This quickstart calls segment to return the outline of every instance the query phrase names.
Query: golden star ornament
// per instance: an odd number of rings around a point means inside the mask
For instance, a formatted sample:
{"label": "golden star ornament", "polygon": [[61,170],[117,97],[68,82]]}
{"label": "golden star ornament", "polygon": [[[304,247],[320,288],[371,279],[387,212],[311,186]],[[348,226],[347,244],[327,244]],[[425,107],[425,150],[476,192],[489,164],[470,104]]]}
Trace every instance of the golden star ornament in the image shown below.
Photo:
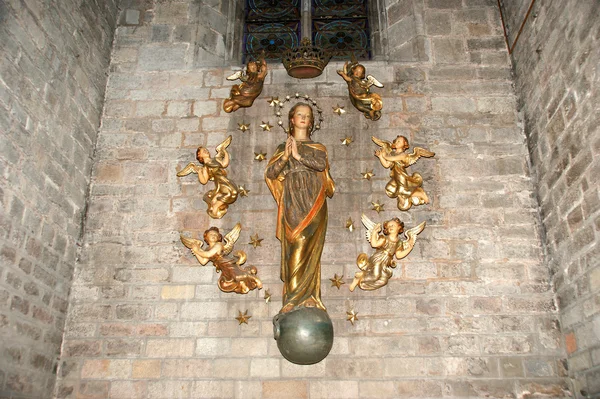
{"label": "golden star ornament", "polygon": [[375,210],[378,214],[382,211],[384,211],[384,204],[382,204],[377,201],[378,202],[371,202],[372,208],[372,210]]}
{"label": "golden star ornament", "polygon": [[346,222],[346,223],[345,227],[351,232],[353,232],[354,228],[353,220],[349,217]]}
{"label": "golden star ornament", "polygon": [[239,321],[239,325],[244,324],[242,323],[248,324],[248,320],[253,316],[249,315],[248,314],[248,310],[247,310],[243,313],[240,311],[237,312],[239,313],[238,316],[234,318]]}
{"label": "golden star ornament", "polygon": [[278,97],[271,97],[271,99],[269,100],[267,100],[270,106],[273,107],[280,104],[280,101]]}
{"label": "golden star ornament", "polygon": [[358,313],[353,309],[349,311],[347,311],[347,321],[350,321],[353,326],[354,324],[354,322],[358,320],[358,316],[357,318]]}
{"label": "golden star ornament", "polygon": [[238,130],[243,131],[241,132],[245,132],[250,129],[250,124],[248,124],[244,122],[240,123],[238,123]]}
{"label": "golden star ornament", "polygon": [[268,131],[270,132],[272,127],[273,127],[268,121],[266,122],[263,121],[261,125],[260,126],[263,130],[264,131]]}
{"label": "golden star ornament", "polygon": [[345,282],[343,280],[343,275],[341,276],[336,275],[338,274],[334,274],[334,278],[330,278],[331,283],[332,281],[331,287],[335,286],[336,288],[337,286],[338,290],[340,289],[341,285],[345,284]]}
{"label": "golden star ornament", "polygon": [[369,170],[368,170],[362,173],[361,174],[363,178],[364,179],[369,180],[374,176],[373,169]]}
{"label": "golden star ornament", "polygon": [[347,136],[343,139],[341,139],[342,144],[346,146],[348,146],[354,141],[352,136]]}
{"label": "golden star ornament", "polygon": [[271,294],[269,289],[266,289],[266,290],[264,294],[264,299],[266,303],[269,303],[271,299]]}
{"label": "golden star ornament", "polygon": [[335,107],[331,107],[333,108],[333,112],[340,116],[346,112],[346,111],[343,106],[336,105]]}
{"label": "golden star ornament", "polygon": [[265,160],[267,154],[262,152],[256,153],[255,151],[254,154],[254,159],[259,162],[261,162]]}
{"label": "golden star ornament", "polygon": [[256,233],[250,237],[251,241],[248,243],[251,245],[255,248],[258,246],[262,246],[261,244],[262,238],[259,238],[258,233]]}
{"label": "golden star ornament", "polygon": [[242,197],[247,197],[250,190],[248,190],[242,185],[241,184],[238,188],[238,194]]}

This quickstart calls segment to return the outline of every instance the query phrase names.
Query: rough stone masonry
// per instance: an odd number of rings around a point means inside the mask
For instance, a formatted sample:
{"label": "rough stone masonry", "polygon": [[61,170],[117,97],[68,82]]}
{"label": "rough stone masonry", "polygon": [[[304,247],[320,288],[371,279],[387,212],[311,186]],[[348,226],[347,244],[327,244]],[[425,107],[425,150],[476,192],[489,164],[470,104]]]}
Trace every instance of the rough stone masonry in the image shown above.
{"label": "rough stone masonry", "polygon": [[[598,341],[595,326],[593,250],[597,242],[597,189],[591,168],[597,167],[597,134],[592,121],[597,72],[583,60],[586,71],[574,98],[579,129],[587,127],[591,154],[571,185],[586,193],[579,225],[575,214],[570,218],[574,237],[578,228],[593,234],[577,253],[591,265],[564,274],[547,255],[552,221],[563,220],[543,198],[560,198],[561,188],[546,196],[555,158],[536,148],[547,127],[539,122],[535,132],[528,122],[535,118],[537,95],[526,101],[528,68],[520,67],[526,49],[512,53],[520,101],[516,96],[496,0],[423,0],[370,2],[382,15],[376,59],[365,63],[367,71],[383,83],[384,113],[378,122],[367,121],[349,102],[346,84],[335,72],[342,63],[332,62],[322,76],[305,82],[288,77],[282,66],[272,64],[263,93],[252,108],[226,115],[221,107],[232,85],[225,79],[239,63],[239,27],[243,17],[240,1],[121,1],[119,15],[114,4],[101,1],[36,9],[34,1],[0,1],[1,39],[0,104],[1,151],[0,206],[3,269],[0,273],[0,397],[112,398],[560,398],[595,394],[593,377]],[[272,338],[272,318],[280,308],[279,245],[274,233],[276,206],[262,178],[266,164],[254,161],[254,152],[272,153],[285,136],[281,131],[262,132],[262,120],[277,124],[266,98],[297,93],[310,94],[325,111],[325,124],[314,138],[327,146],[337,191],[329,206],[329,229],[322,261],[323,300],[334,323],[336,340],[330,356],[315,366],[296,366],[282,359]],[[350,293],[347,288],[356,269],[356,255],[371,251],[359,225],[362,212],[378,222],[398,215],[409,228],[424,220],[428,223],[410,256],[398,263],[390,284],[380,291]],[[236,248],[244,250],[274,298],[266,304],[260,291],[243,296],[219,292],[213,266],[201,267],[179,241],[180,231],[198,238],[210,224],[228,230],[239,220],[244,228]],[[437,154],[413,167],[423,175],[431,204],[400,213],[383,191],[388,176],[375,157],[371,135],[390,140],[399,134]],[[230,177],[249,190],[249,196],[240,198],[221,221],[208,218],[202,196],[209,188],[192,179],[177,178],[175,173],[193,159],[197,146],[213,147],[232,134]],[[573,23],[569,37],[581,37],[581,54],[599,38]],[[40,49],[48,60],[65,59],[58,75],[31,72],[44,68]],[[566,115],[569,90],[544,95]],[[544,18],[575,11],[575,0],[565,6],[553,1]],[[43,101],[27,101],[56,89],[53,106]],[[234,318],[240,310],[253,315],[248,324],[240,325]],[[570,240],[556,235],[556,248],[566,254]],[[345,275],[341,290],[329,285],[334,273]],[[560,292],[577,292],[580,298],[565,305]],[[574,165],[581,165],[574,145],[565,145]],[[386,209],[379,214],[371,210],[370,201],[383,201]],[[248,244],[253,233],[265,239],[257,249]],[[112,51],[105,96],[103,81],[112,41]],[[359,312],[355,325],[346,322],[346,310]],[[79,238],[92,167],[83,238]],[[375,177],[365,181],[359,173],[373,168]],[[358,228],[351,233],[344,226],[350,216]],[[348,112],[340,117],[331,110],[341,104]],[[41,368],[34,358],[39,351],[47,360]],[[252,125],[246,133],[236,130],[242,121]],[[340,142],[346,135],[355,139],[348,147]],[[82,132],[88,137],[84,151],[79,144]],[[572,133],[554,130],[564,141]],[[64,313],[69,308],[62,340]],[[525,32],[521,42],[531,46]],[[517,109],[523,110],[525,126]]]}

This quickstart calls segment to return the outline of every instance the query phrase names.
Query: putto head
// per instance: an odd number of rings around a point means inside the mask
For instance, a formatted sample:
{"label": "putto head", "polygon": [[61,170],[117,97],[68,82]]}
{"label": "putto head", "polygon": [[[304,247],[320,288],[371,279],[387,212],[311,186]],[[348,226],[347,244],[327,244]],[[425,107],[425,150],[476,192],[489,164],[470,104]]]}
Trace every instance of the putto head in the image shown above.
{"label": "putto head", "polygon": [[396,224],[398,229],[397,233],[402,233],[404,230],[404,224],[399,218],[395,217],[385,222],[383,226],[383,231],[384,235],[388,235],[389,234],[391,229],[393,229],[392,225]]}
{"label": "putto head", "polygon": [[216,238],[216,242],[222,242],[223,238],[223,237],[218,228],[213,226],[212,226],[204,232],[203,238],[206,243],[210,244],[209,236],[215,236]]}

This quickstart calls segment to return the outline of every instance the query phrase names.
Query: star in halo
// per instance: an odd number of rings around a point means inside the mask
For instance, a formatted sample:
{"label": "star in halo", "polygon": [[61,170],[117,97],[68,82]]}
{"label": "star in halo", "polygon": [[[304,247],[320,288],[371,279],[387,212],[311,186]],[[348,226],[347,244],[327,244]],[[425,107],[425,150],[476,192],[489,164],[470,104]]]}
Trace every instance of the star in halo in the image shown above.
{"label": "star in halo", "polygon": [[271,294],[269,289],[266,289],[265,293],[264,294],[264,298],[266,303],[269,303],[271,299]]}
{"label": "star in halo", "polygon": [[369,180],[374,176],[373,169],[371,169],[361,173],[363,179]]}
{"label": "star in halo", "polygon": [[261,162],[265,160],[267,155],[266,153],[260,152],[258,153],[254,152],[255,155],[254,158],[256,161]]}
{"label": "star in halo", "polygon": [[382,204],[377,201],[378,202],[371,202],[372,208],[372,210],[375,210],[378,214],[382,211],[384,211],[384,204]]}
{"label": "star in halo", "polygon": [[268,101],[270,106],[273,107],[280,104],[280,101],[278,97],[271,97],[271,99],[270,100],[266,100]]}
{"label": "star in halo", "polygon": [[354,225],[352,219],[349,217],[346,222],[346,223],[345,227],[351,232],[353,232],[354,228]]}
{"label": "star in halo", "polygon": [[268,121],[266,122],[263,121],[261,125],[260,126],[263,130],[264,131],[268,131],[270,132],[272,127],[273,127]]}
{"label": "star in halo", "polygon": [[257,246],[261,246],[261,241],[264,239],[260,238],[259,239],[258,233],[257,233],[250,237],[251,241],[251,242],[248,243],[253,246],[255,249]]}
{"label": "star in halo", "polygon": [[238,123],[238,130],[242,131],[243,132],[247,132],[245,131],[249,130],[250,124],[247,124],[244,122],[240,123]]}
{"label": "star in halo", "polygon": [[342,285],[346,283],[343,280],[343,275],[341,276],[336,275],[338,274],[334,274],[334,278],[330,278],[331,283],[332,281],[331,287],[336,286],[338,289],[339,290],[341,286]]}
{"label": "star in halo", "polygon": [[349,311],[347,311],[347,321],[350,321],[353,326],[354,324],[354,322],[358,320],[358,316],[357,318],[358,313],[353,309]]}
{"label": "star in halo", "polygon": [[238,316],[234,318],[239,321],[239,325],[244,324],[242,323],[248,324],[248,320],[253,316],[249,315],[248,314],[248,310],[247,310],[243,313],[240,311],[237,312],[239,313]]}
{"label": "star in halo", "polygon": [[242,197],[247,197],[250,190],[248,190],[242,185],[241,184],[238,188],[238,194]]}
{"label": "star in halo", "polygon": [[331,107],[333,108],[333,112],[340,116],[346,112],[346,111],[343,106],[336,105],[335,107]]}
{"label": "star in halo", "polygon": [[343,139],[341,139],[342,144],[346,146],[348,146],[354,141],[352,136],[347,136]]}

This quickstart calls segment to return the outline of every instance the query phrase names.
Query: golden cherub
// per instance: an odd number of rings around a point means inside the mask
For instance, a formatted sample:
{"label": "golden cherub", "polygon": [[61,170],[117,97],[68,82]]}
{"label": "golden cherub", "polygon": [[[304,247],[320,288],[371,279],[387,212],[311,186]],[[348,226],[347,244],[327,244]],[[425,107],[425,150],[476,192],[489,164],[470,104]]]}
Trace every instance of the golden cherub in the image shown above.
{"label": "golden cherub", "polygon": [[397,205],[400,210],[405,211],[409,209],[414,205],[420,205],[429,203],[428,196],[422,188],[423,180],[419,173],[408,174],[407,168],[417,162],[420,157],[432,157],[436,154],[420,147],[414,147],[411,154],[404,153],[409,147],[408,140],[403,136],[398,135],[392,143],[372,136],[372,140],[382,148],[375,150],[375,154],[379,159],[384,168],[390,169],[390,179],[385,188],[386,194],[391,198],[397,198]]}
{"label": "golden cherub", "polygon": [[257,269],[253,266],[242,268],[241,266],[246,262],[246,254],[242,251],[236,251],[233,257],[226,257],[232,252],[234,244],[238,240],[241,229],[240,223],[237,223],[231,231],[225,235],[225,244],[223,244],[223,237],[217,227],[211,227],[204,232],[203,239],[209,245],[207,250],[202,250],[203,242],[200,240],[190,238],[180,235],[180,239],[185,246],[190,249],[201,265],[206,265],[210,260],[216,268],[216,271],[221,273],[218,283],[219,288],[224,292],[235,292],[239,294],[245,294],[252,290],[262,288],[262,282],[257,276]]}
{"label": "golden cherub", "polygon": [[234,112],[241,107],[250,107],[262,91],[265,78],[267,74],[267,65],[263,54],[259,61],[248,61],[245,71],[238,71],[225,79],[232,81],[239,80],[243,83],[234,85],[231,89],[230,93],[230,97],[225,100],[223,104],[223,110],[228,113]]}
{"label": "golden cherub", "polygon": [[357,286],[364,290],[375,290],[386,285],[393,274],[392,269],[396,267],[394,260],[394,256],[399,260],[405,258],[413,250],[418,234],[422,232],[425,226],[425,221],[405,232],[407,239],[402,241],[400,236],[404,231],[404,223],[397,218],[386,221],[383,225],[383,235],[378,233],[382,230],[380,223],[374,223],[364,213],[360,219],[367,230],[366,237],[372,247],[376,249],[375,253],[370,256],[364,253],[360,254],[357,259],[357,265],[361,271],[356,273],[353,282],[349,288],[352,292]]}
{"label": "golden cherub", "polygon": [[196,157],[200,165],[190,163],[176,175],[180,177],[186,176],[192,173],[198,174],[198,179],[201,184],[206,184],[209,180],[215,182],[215,188],[207,192],[203,198],[208,205],[207,213],[213,218],[218,219],[222,218],[226,213],[229,205],[235,202],[238,196],[238,186],[227,178],[227,173],[226,169],[230,162],[230,158],[227,148],[233,139],[231,135],[216,147],[216,156],[212,159],[208,150],[204,147],[198,147]]}
{"label": "golden cherub", "polygon": [[371,86],[384,87],[381,83],[371,75],[367,75],[365,79],[366,70],[364,66],[358,63],[353,56],[352,61],[345,63],[343,69],[336,72],[347,82],[350,98],[352,103],[359,111],[363,113],[366,118],[375,121],[381,118],[381,110],[383,106],[382,97],[378,94],[370,92]]}

